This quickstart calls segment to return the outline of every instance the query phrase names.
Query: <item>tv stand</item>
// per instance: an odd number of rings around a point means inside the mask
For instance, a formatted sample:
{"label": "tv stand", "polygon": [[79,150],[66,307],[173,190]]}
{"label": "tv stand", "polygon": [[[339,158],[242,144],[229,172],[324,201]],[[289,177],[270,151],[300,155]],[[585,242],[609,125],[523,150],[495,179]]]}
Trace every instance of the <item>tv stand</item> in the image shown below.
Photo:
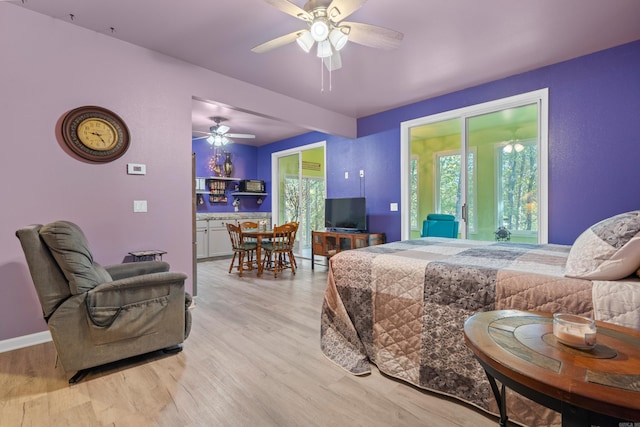
{"label": "tv stand", "polygon": [[345,250],[356,249],[385,243],[386,238],[384,233],[372,233],[348,231],[312,231],[312,254],[311,252],[312,270],[315,264],[315,255],[324,256],[328,259],[337,253]]}

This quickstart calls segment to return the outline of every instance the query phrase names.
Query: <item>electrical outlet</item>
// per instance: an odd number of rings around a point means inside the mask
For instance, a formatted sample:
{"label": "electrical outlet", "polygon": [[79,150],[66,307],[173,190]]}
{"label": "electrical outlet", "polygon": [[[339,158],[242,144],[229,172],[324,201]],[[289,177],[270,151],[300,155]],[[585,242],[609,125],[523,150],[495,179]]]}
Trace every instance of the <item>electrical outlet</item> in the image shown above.
{"label": "electrical outlet", "polygon": [[390,211],[398,211],[398,203],[390,203]]}
{"label": "electrical outlet", "polygon": [[348,179],[349,176],[348,171],[345,171],[344,175],[345,179]]}
{"label": "electrical outlet", "polygon": [[361,179],[363,176],[364,178],[364,170],[361,170],[359,171]]}

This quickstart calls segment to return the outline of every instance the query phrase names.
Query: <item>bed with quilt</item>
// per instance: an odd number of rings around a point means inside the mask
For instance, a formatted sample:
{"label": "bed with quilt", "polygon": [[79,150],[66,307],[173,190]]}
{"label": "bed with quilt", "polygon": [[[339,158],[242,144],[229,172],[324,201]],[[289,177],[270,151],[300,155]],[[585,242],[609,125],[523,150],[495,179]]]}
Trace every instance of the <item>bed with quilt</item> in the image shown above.
{"label": "bed with quilt", "polygon": [[[466,319],[477,312],[505,309],[574,313],[640,330],[640,279],[637,271],[640,266],[640,210],[610,217],[587,229],[572,246],[478,241],[429,237],[341,252],[330,258],[328,280],[321,316],[321,349],[329,359],[355,375],[369,374],[372,362],[383,373],[422,388],[452,396],[495,414],[497,409],[484,372],[464,343],[463,326]],[[560,425],[559,415],[511,392],[507,398],[509,418],[530,426]]]}

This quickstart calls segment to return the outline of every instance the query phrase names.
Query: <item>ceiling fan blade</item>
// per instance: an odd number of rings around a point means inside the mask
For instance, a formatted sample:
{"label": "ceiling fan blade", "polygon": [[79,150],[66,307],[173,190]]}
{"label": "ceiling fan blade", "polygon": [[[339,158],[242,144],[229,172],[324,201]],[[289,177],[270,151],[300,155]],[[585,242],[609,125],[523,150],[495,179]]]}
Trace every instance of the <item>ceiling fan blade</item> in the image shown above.
{"label": "ceiling fan blade", "polygon": [[225,125],[217,125],[215,132],[220,135],[223,135],[230,130],[230,127]]}
{"label": "ceiling fan blade", "polygon": [[299,30],[279,37],[266,42],[251,49],[254,53],[263,53],[268,51],[282,46],[295,41],[304,30]]}
{"label": "ceiling fan blade", "polygon": [[307,22],[313,22],[313,16],[303,9],[287,0],[265,0],[265,1],[278,9],[283,12],[297,18]]}
{"label": "ceiling fan blade", "polygon": [[323,61],[325,66],[329,71],[333,71],[341,68],[342,66],[341,58],[340,53],[339,51],[334,51],[334,52],[331,56],[323,58]]}
{"label": "ceiling fan blade", "polygon": [[330,20],[336,23],[346,18],[361,7],[368,0],[333,0],[327,8],[327,14]]}
{"label": "ceiling fan blade", "polygon": [[403,38],[403,34],[397,31],[373,25],[355,22],[344,22],[338,27],[342,29],[345,28],[349,31],[348,33],[349,41],[366,46],[375,48],[390,49],[398,47]]}
{"label": "ceiling fan blade", "polygon": [[192,140],[196,140],[205,139],[209,137],[210,136],[204,136],[200,137],[192,138]]}
{"label": "ceiling fan blade", "polygon": [[211,132],[207,132],[195,130],[192,130],[192,133],[198,133],[207,135],[211,135]]}
{"label": "ceiling fan blade", "polygon": [[241,138],[252,139],[256,137],[255,135],[249,134],[243,134],[229,133],[224,135],[226,136],[224,137],[231,138]]}

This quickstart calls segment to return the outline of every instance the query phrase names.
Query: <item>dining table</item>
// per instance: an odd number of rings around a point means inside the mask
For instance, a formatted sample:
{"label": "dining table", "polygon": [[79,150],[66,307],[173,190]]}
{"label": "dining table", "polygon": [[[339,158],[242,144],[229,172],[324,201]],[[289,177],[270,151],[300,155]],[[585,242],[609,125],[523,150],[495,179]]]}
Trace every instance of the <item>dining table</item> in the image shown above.
{"label": "dining table", "polygon": [[262,243],[263,239],[269,239],[273,238],[274,232],[273,230],[247,229],[242,230],[243,237],[255,238],[257,246],[256,249],[256,254],[258,269],[257,275],[261,276],[263,272],[263,264],[261,261],[261,253]]}

